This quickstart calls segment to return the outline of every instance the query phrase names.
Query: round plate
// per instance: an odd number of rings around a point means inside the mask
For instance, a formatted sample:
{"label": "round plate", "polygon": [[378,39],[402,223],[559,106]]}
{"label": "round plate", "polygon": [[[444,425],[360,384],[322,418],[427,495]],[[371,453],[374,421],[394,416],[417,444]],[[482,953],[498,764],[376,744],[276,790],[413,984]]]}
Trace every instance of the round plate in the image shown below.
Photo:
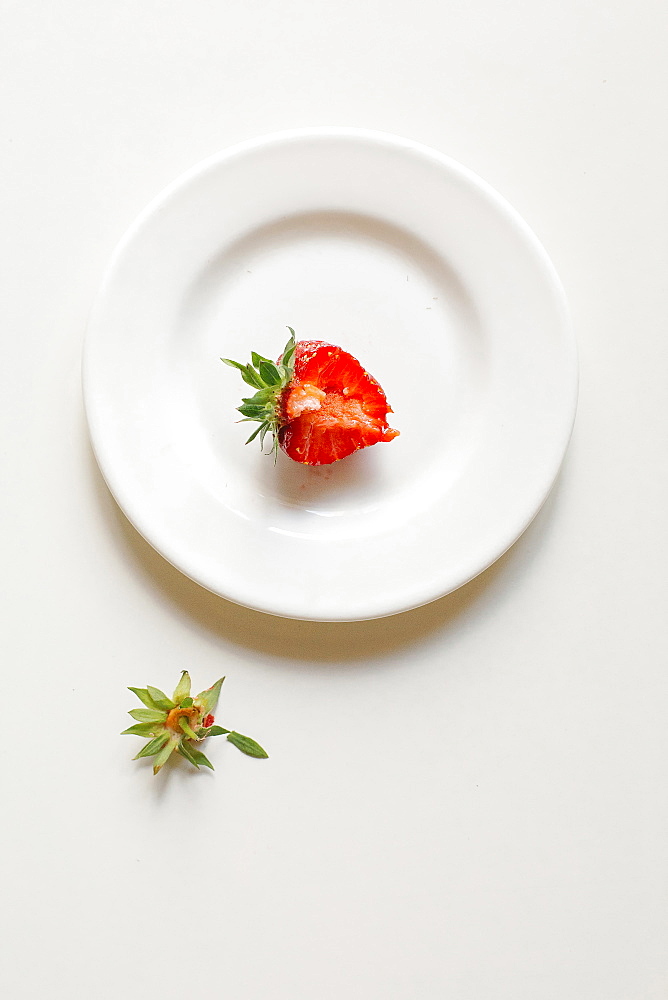
{"label": "round plate", "polygon": [[[233,147],[199,164],[160,195],[136,221],[114,254],[91,316],[84,354],[84,398],[95,454],[110,490],[134,526],[169,561],[201,585],[229,600],[280,616],[319,620],[353,620],[380,617],[418,606],[456,589],[490,565],[518,538],[541,506],[557,474],[571,431],[576,402],[576,352],[562,289],[547,255],[520,216],[487,184],[448,157],[411,141],[367,130],[321,128],[276,134]],[[312,468],[261,454],[257,440],[243,447],[252,425],[237,422],[240,397],[252,393],[220,357],[249,361],[251,351],[277,358],[288,336],[288,324],[300,339],[330,341],[353,353],[384,387],[400,437],[357,453],[335,465]]]}

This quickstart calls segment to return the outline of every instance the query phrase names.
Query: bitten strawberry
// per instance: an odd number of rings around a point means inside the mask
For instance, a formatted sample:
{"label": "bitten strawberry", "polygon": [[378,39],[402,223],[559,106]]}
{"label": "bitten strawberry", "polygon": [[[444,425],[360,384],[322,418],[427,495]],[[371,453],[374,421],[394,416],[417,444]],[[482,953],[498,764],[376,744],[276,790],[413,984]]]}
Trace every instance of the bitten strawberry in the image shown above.
{"label": "bitten strawberry", "polygon": [[259,435],[261,447],[268,432],[273,435],[273,451],[276,456],[279,445],[292,460],[313,466],[333,463],[361,449],[382,441],[391,441],[399,432],[389,427],[386,417],[391,411],[382,388],[351,354],[334,345],[321,341],[296,341],[294,331],[289,327],[292,335],[277,363],[252,352],[250,364],[244,365],[228,359],[220,359],[240,371],[243,380],[257,390],[252,397],[244,399],[238,410],[246,421],[257,421],[260,425],[248,439],[247,444]]}

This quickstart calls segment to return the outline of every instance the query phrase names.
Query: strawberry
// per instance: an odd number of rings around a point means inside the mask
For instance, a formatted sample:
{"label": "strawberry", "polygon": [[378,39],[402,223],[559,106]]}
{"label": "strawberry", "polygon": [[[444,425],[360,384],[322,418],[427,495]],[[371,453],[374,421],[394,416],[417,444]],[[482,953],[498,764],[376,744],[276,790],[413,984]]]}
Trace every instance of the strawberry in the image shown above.
{"label": "strawberry", "polygon": [[296,341],[294,330],[288,327],[292,335],[276,364],[252,351],[250,364],[246,365],[227,359],[220,359],[240,371],[243,380],[257,390],[254,396],[245,399],[238,409],[245,421],[257,421],[260,425],[247,440],[248,444],[259,435],[261,447],[268,432],[273,435],[273,452],[276,457],[279,446],[293,460],[310,466],[330,464],[377,442],[392,440],[399,432],[389,427],[386,418],[391,409],[380,385],[353,356],[339,347],[322,341]]}

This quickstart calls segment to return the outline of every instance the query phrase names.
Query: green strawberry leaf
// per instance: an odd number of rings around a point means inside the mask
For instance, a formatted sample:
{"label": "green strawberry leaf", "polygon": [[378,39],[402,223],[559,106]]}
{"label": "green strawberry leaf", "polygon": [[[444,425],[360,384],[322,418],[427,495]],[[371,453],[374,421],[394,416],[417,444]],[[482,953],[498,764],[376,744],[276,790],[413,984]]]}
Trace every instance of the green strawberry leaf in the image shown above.
{"label": "green strawberry leaf", "polygon": [[188,671],[184,670],[173,694],[173,702],[176,704],[180,704],[184,699],[190,695],[191,685],[191,680]]}
{"label": "green strawberry leaf", "polygon": [[167,712],[154,709],[134,709],[129,711],[130,715],[139,722],[165,723],[167,716]]}
{"label": "green strawberry leaf", "polygon": [[288,326],[291,336],[286,344],[281,357],[281,363],[287,370],[291,376],[293,367],[292,363],[296,347],[296,334],[292,327]]}
{"label": "green strawberry leaf", "polygon": [[145,722],[132,726],[121,733],[121,735],[130,734],[145,737],[152,736],[160,725],[152,722]]}
{"label": "green strawberry leaf", "polygon": [[269,359],[265,358],[254,351],[251,351],[251,357],[252,365],[259,370],[262,362],[272,363]]}
{"label": "green strawberry leaf", "polygon": [[133,759],[135,760],[141,758],[155,755],[159,753],[169,740],[170,738],[167,733],[163,733],[148,742],[136,755]]}
{"label": "green strawberry leaf", "polygon": [[242,373],[242,377],[245,382],[254,388],[261,389],[265,388],[265,384],[258,372],[249,364],[245,368],[244,372]]}
{"label": "green strawberry leaf", "polygon": [[282,376],[276,365],[272,362],[264,361],[259,364],[259,369],[261,377],[265,383],[270,386],[278,386],[282,381]]}
{"label": "green strawberry leaf", "polygon": [[265,406],[266,404],[270,402],[274,405],[276,398],[276,391],[275,387],[264,387],[266,388],[259,389],[252,397],[242,398],[242,402],[248,404]]}
{"label": "green strawberry leaf", "polygon": [[143,689],[134,687],[129,687],[128,689],[137,695],[137,696],[147,708],[155,710],[156,706],[147,689]]}
{"label": "green strawberry leaf", "polygon": [[197,768],[199,769],[199,765],[196,761],[191,751],[191,748],[184,742],[181,740],[177,746],[177,752]]}
{"label": "green strawberry leaf", "polygon": [[197,767],[204,766],[214,770],[213,766],[206,756],[200,751],[190,746],[188,749]]}
{"label": "green strawberry leaf", "polygon": [[196,696],[195,701],[201,709],[203,714],[206,715],[214,712],[218,702],[222,685],[225,679],[224,676],[208,689],[202,692]]}
{"label": "green strawberry leaf", "polygon": [[243,381],[247,384],[254,388],[263,388],[264,384],[259,375],[250,365],[245,365],[230,359],[220,358],[222,362],[240,371]]}
{"label": "green strawberry leaf", "polygon": [[233,731],[228,734],[227,739],[242,752],[249,756],[257,758],[268,758],[268,754],[264,750],[257,742],[250,738]]}
{"label": "green strawberry leaf", "polygon": [[169,739],[163,748],[157,755],[154,762],[153,773],[157,774],[173,752],[177,745],[176,740]]}
{"label": "green strawberry leaf", "polygon": [[264,407],[262,406],[248,403],[247,405],[245,403],[237,408],[242,415],[253,420],[264,419]]}
{"label": "green strawberry leaf", "polygon": [[211,736],[215,736],[229,733],[231,731],[217,725],[212,725],[207,728],[201,727],[197,730],[197,735],[200,741]]}
{"label": "green strawberry leaf", "polygon": [[256,436],[262,432],[266,433],[266,430],[268,426],[266,423],[262,423],[256,428],[250,436],[245,443],[248,444],[255,439]]}
{"label": "green strawberry leaf", "polygon": [[175,707],[175,703],[167,697],[167,695],[159,689],[148,685],[147,687],[147,691],[153,702],[156,708],[168,711]]}

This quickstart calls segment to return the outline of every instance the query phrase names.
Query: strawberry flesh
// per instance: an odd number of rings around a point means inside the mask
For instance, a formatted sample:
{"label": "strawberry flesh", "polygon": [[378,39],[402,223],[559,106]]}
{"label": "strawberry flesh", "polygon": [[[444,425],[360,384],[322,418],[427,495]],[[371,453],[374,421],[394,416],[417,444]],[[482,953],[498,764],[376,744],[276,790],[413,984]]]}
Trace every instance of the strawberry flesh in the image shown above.
{"label": "strawberry flesh", "polygon": [[382,441],[392,440],[399,433],[389,427],[386,418],[391,409],[380,385],[353,356],[334,345],[320,341],[303,341],[297,343],[294,355],[294,375],[282,398],[282,425],[279,431],[279,443],[284,452],[295,461],[313,466],[333,463],[361,449]]}

